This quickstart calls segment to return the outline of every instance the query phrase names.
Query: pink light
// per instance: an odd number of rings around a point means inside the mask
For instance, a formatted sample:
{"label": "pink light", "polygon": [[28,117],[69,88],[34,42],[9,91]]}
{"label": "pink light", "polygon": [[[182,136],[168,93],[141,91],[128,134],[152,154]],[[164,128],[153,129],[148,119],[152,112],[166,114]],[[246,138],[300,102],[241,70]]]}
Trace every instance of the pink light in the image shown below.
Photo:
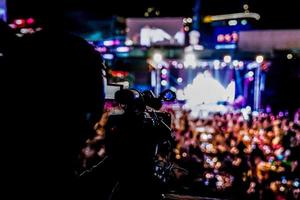
{"label": "pink light", "polygon": [[9,25],[12,29],[16,29],[17,27],[17,25],[15,24],[9,24]]}
{"label": "pink light", "polygon": [[231,37],[230,34],[226,34],[225,37],[226,42],[230,42],[231,41]]}
{"label": "pink light", "polygon": [[232,32],[232,38],[234,42],[237,42],[238,40],[238,35],[235,31],[233,34]]}
{"label": "pink light", "polygon": [[27,24],[32,24],[36,21],[32,18],[28,18],[27,20]]}
{"label": "pink light", "polygon": [[36,32],[31,28],[29,28],[28,31],[28,33],[32,34],[32,33]]}
{"label": "pink light", "polygon": [[172,65],[175,66],[177,66],[178,62],[177,64],[177,61],[172,61]]}
{"label": "pink light", "polygon": [[121,42],[119,40],[115,40],[114,43],[114,45],[120,45]]}
{"label": "pink light", "polygon": [[103,53],[107,51],[107,48],[105,47],[97,47],[96,50],[97,51],[101,53]]}
{"label": "pink light", "polygon": [[162,74],[161,77],[161,78],[166,79],[167,77],[167,75],[166,74]]}
{"label": "pink light", "polygon": [[37,31],[41,31],[43,29],[40,27],[38,27],[34,30]]}
{"label": "pink light", "polygon": [[217,37],[217,41],[219,42],[223,42],[224,40],[225,39],[223,34],[219,34]]}
{"label": "pink light", "polygon": [[182,63],[180,63],[176,66],[180,69],[184,69],[182,68],[184,67]]}

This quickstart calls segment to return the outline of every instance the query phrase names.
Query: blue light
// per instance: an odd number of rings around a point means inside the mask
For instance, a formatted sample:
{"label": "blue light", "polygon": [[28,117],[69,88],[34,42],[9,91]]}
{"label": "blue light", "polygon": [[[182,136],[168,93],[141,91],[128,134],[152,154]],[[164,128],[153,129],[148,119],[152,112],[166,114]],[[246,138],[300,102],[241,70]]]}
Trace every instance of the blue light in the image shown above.
{"label": "blue light", "polygon": [[241,22],[242,25],[246,25],[247,24],[247,20],[243,19]]}
{"label": "blue light", "polygon": [[172,99],[174,95],[170,92],[168,92],[167,94],[166,92],[165,98],[168,99]]}
{"label": "blue light", "polygon": [[107,60],[110,60],[114,59],[114,55],[112,54],[103,54],[103,58]]}
{"label": "blue light", "polygon": [[129,53],[128,52],[126,53],[119,53],[118,52],[117,57],[123,58],[125,58],[129,57]]}
{"label": "blue light", "polygon": [[5,21],[7,20],[7,16],[6,9],[7,11],[6,6],[6,0],[0,0],[0,19],[4,20]]}
{"label": "blue light", "polygon": [[283,155],[279,154],[277,157],[278,160],[283,160],[284,156],[283,158]]}
{"label": "blue light", "polygon": [[287,183],[287,179],[283,178],[285,179],[282,179],[282,183],[285,184]]}
{"label": "blue light", "polygon": [[236,44],[217,44],[215,47],[215,49],[235,49],[236,48]]}
{"label": "blue light", "polygon": [[117,47],[116,50],[117,52],[124,53],[129,52],[130,48],[126,46],[120,46],[122,47]]}

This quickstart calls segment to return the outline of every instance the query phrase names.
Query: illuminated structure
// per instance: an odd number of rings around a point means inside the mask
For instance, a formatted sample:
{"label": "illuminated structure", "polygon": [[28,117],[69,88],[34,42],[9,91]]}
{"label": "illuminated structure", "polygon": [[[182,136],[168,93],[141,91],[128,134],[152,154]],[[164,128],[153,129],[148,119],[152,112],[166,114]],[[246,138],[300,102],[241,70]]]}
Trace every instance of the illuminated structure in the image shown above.
{"label": "illuminated structure", "polygon": [[260,20],[260,15],[257,13],[250,12],[248,4],[244,4],[243,6],[244,12],[228,14],[209,16],[204,17],[203,22],[212,26],[214,30],[213,31],[214,39],[213,43],[215,43],[214,49],[233,49],[237,48],[237,46],[239,39],[239,35],[240,31],[246,31],[252,29],[252,24],[257,21]]}
{"label": "illuminated structure", "polygon": [[[195,106],[200,103],[202,108],[205,104],[206,108],[213,106],[214,109],[220,106],[244,107],[249,105],[255,110],[259,110],[260,106],[260,94],[263,88],[263,78],[265,71],[260,69],[267,65],[270,55],[263,55],[265,58],[257,57],[258,52],[242,52],[224,48],[200,48],[200,33],[195,31],[193,27],[194,18],[188,17],[162,18],[158,17],[152,18],[129,18],[124,20],[126,25],[126,32],[121,39],[112,33],[106,37],[102,34],[101,40],[94,40],[89,37],[85,38],[95,45],[95,49],[101,53],[106,63],[111,68],[112,83],[126,82],[129,86],[139,90],[152,89],[157,95],[166,88],[170,88],[176,92],[179,98],[180,102],[191,106]],[[244,18],[236,19],[232,19],[231,16],[222,15],[223,18],[212,16],[210,25],[214,26],[215,40],[218,44],[233,45],[236,47],[239,37],[239,30],[250,29],[250,22]],[[186,40],[181,36],[188,36],[193,35]],[[111,20],[107,25],[115,23]],[[239,15],[233,15],[233,17],[239,17]],[[229,19],[223,20],[224,17]],[[254,14],[254,18],[250,18],[256,20]]]}

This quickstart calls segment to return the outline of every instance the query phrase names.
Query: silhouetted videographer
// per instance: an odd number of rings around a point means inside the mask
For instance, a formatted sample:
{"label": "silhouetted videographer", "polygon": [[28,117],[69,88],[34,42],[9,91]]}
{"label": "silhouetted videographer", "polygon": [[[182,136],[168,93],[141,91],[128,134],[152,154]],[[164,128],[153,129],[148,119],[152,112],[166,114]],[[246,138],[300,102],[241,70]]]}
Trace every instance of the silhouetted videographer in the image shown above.
{"label": "silhouetted videographer", "polygon": [[58,25],[45,14],[42,18],[36,18],[42,27],[41,31],[18,38],[8,26],[2,23],[0,29],[1,42],[0,47],[1,56],[0,61],[2,70],[1,77],[2,84],[1,97],[1,112],[3,140],[8,146],[2,161],[7,177],[3,178],[5,187],[13,188],[16,192],[10,192],[8,197],[12,198],[21,193],[23,198],[27,197],[31,198],[44,199],[45,197],[62,198],[66,195],[70,197],[78,193],[77,184],[76,164],[81,147],[92,132],[93,126],[101,116],[104,102],[103,73],[104,65],[99,53],[83,39],[66,32]]}

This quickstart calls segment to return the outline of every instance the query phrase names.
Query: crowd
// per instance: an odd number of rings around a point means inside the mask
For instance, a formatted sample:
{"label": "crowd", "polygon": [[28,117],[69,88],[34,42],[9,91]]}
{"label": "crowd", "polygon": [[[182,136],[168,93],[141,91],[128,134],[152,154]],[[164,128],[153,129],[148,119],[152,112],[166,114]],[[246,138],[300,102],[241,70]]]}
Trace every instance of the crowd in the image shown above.
{"label": "crowd", "polygon": [[290,120],[281,113],[277,116],[271,114],[261,113],[257,115],[251,115],[248,119],[241,112],[221,114],[214,114],[207,118],[203,119],[191,116],[189,111],[182,111],[181,109],[172,111],[174,118],[173,128],[176,134],[176,148],[174,151],[175,160],[179,165],[188,169],[190,173],[185,183],[186,183],[193,192],[201,194],[226,196],[238,199],[298,199],[300,194],[299,183],[299,170],[300,128],[299,120],[294,122]]}
{"label": "crowd", "polygon": [[[224,114],[212,114],[205,118],[201,118],[193,116],[190,111],[181,109],[165,109],[173,115],[172,128],[176,138],[175,147],[172,156],[175,163],[188,171],[187,175],[179,176],[176,192],[205,196],[224,197],[236,199],[274,199],[279,200],[300,198],[299,154],[300,144],[300,127],[299,120],[295,119],[290,119],[286,116],[281,114],[277,116],[270,113],[260,113],[256,115],[249,114],[247,118],[243,113],[238,111]],[[88,169],[105,157],[105,133],[104,128],[108,115],[112,112],[119,112],[111,107],[95,126],[96,136],[88,140],[86,147],[82,150],[81,159],[81,164],[82,170]]]}

